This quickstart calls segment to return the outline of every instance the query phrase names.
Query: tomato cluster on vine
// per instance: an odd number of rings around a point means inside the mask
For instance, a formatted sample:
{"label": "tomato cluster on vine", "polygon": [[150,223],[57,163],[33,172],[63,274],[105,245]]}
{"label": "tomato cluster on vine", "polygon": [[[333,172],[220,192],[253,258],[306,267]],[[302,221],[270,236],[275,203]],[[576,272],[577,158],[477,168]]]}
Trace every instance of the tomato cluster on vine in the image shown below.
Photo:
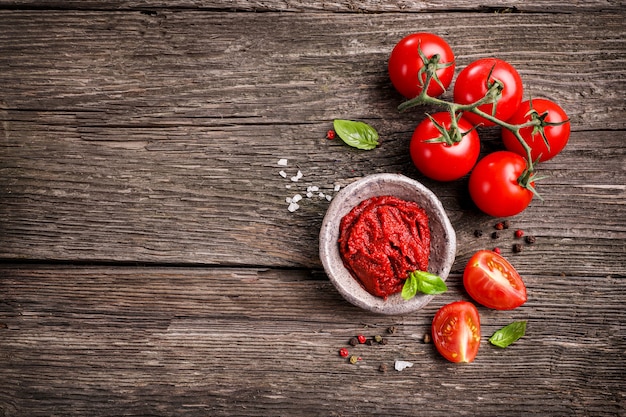
{"label": "tomato cluster on vine", "polygon": [[[392,50],[388,64],[389,75],[394,88],[408,100],[399,106],[400,111],[422,104],[438,105],[446,110],[427,116],[415,129],[411,139],[410,150],[411,159],[418,170],[427,177],[439,181],[454,181],[469,174],[469,194],[478,208],[491,216],[506,217],[518,214],[528,206],[536,193],[535,186],[535,164],[555,157],[567,144],[570,134],[570,124],[567,114],[559,105],[549,99],[534,98],[523,101],[523,85],[521,77],[515,68],[504,60],[490,57],[477,59],[459,72],[453,90],[453,101],[447,101],[440,98],[450,86],[454,77],[456,65],[454,54],[449,44],[442,38],[432,33],[413,33],[400,40]],[[480,142],[478,128],[500,126],[504,150],[493,152],[479,160]]]}

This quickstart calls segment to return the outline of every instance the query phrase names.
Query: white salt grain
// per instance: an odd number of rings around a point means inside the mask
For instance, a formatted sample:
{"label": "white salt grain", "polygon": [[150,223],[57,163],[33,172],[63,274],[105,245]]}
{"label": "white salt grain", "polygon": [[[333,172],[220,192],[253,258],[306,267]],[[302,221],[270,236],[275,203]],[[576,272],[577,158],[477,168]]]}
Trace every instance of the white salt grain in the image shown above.
{"label": "white salt grain", "polygon": [[401,371],[405,369],[413,366],[413,364],[412,362],[404,361],[396,360],[398,361],[395,361],[394,367],[396,371]]}
{"label": "white salt grain", "polygon": [[326,199],[327,201],[331,201],[332,200],[332,196],[330,195],[326,195]]}
{"label": "white salt grain", "polygon": [[284,200],[286,200],[286,204],[287,202],[288,204],[292,202],[293,201],[291,197],[288,197]]}
{"label": "white salt grain", "polygon": [[337,183],[334,187],[334,191],[337,192],[341,189],[341,186],[338,184]]}
{"label": "white salt grain", "polygon": [[281,170],[280,172],[279,170],[279,175],[284,178],[285,178],[287,177],[287,173],[286,172]]}
{"label": "white salt grain", "polygon": [[289,212],[294,212],[300,208],[300,207],[297,203],[291,202],[288,207]]}
{"label": "white salt grain", "polygon": [[291,200],[292,202],[296,203],[300,201],[301,199],[302,201],[302,196],[299,194],[295,194]]}
{"label": "white salt grain", "polygon": [[321,198],[325,198],[325,194],[322,192],[321,192],[317,195]]}
{"label": "white salt grain", "polygon": [[307,198],[311,198],[313,195],[313,193],[311,192],[307,192],[306,195]]}
{"label": "white salt grain", "polygon": [[277,163],[280,166],[287,166],[288,164],[288,160],[284,158],[280,159],[279,159]]}

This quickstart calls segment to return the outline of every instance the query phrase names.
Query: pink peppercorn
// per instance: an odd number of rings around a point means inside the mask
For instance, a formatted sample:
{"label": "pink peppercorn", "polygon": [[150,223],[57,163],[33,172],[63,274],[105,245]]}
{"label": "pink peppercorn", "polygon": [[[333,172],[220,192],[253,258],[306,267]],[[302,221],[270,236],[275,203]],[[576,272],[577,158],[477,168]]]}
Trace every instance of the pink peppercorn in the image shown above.
{"label": "pink peppercorn", "polygon": [[516,230],[514,234],[517,239],[521,238],[524,234],[524,232],[523,231],[518,229],[519,230]]}
{"label": "pink peppercorn", "polygon": [[339,351],[339,355],[343,357],[348,357],[349,354],[348,349],[345,348],[341,348]]}
{"label": "pink peppercorn", "polygon": [[327,135],[326,133],[326,138],[330,140],[331,140],[335,139],[336,133],[334,130],[328,130]]}
{"label": "pink peppercorn", "polygon": [[366,337],[363,335],[358,335],[357,338],[359,342],[359,343],[364,344],[366,341]]}
{"label": "pink peppercorn", "polygon": [[493,252],[497,253],[495,254],[500,254],[501,252],[500,248],[496,247],[493,249]]}

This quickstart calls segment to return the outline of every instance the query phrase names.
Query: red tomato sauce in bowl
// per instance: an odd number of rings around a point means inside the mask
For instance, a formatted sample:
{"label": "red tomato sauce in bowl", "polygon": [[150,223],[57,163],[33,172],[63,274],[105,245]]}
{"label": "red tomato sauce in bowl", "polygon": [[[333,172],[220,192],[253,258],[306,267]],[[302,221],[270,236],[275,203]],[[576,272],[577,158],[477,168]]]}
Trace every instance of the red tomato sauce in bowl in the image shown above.
{"label": "red tomato sauce in bowl", "polygon": [[430,253],[430,232],[427,212],[416,203],[387,195],[371,197],[361,202],[342,218],[340,223],[339,248],[344,265],[370,294],[384,299],[393,294],[400,292],[409,273],[418,270],[427,272]]}

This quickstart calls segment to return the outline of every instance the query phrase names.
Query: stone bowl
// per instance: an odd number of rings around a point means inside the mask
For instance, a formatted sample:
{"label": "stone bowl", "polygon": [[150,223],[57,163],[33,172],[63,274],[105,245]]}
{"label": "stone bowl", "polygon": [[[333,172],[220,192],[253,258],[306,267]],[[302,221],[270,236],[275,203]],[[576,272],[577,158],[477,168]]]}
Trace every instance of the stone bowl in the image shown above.
{"label": "stone bowl", "polygon": [[431,244],[429,262],[429,272],[439,275],[445,281],[455,260],[456,250],[456,234],[440,201],[433,192],[419,182],[402,175],[385,173],[369,175],[348,185],[335,195],[323,219],[319,239],[319,256],[328,277],[339,293],[349,302],[356,306],[372,312],[390,315],[406,314],[423,308],[434,296],[419,293],[411,300],[404,300],[399,292],[384,299],[373,295],[366,291],[355,277],[345,268],[340,254],[338,242],[341,219],[362,201],[375,196],[391,195],[409,201],[417,202],[426,212],[429,218],[429,225],[431,233]]}

